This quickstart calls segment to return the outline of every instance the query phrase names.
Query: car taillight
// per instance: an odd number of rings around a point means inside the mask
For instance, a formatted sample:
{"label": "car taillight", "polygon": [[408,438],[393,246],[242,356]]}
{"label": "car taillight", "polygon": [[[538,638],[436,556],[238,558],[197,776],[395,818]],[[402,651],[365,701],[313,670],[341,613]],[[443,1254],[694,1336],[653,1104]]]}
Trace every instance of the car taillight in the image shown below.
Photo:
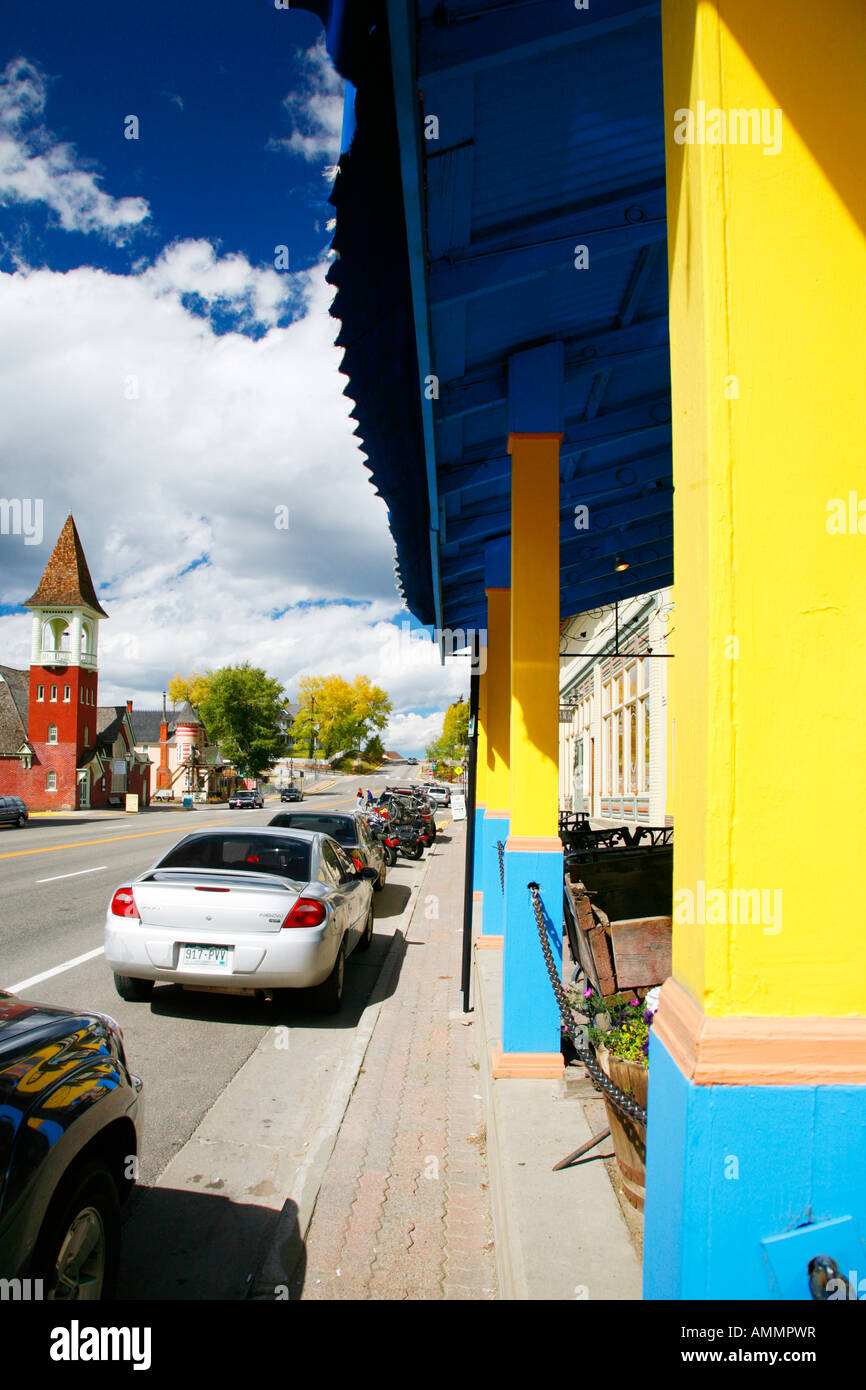
{"label": "car taillight", "polygon": [[315,927],[325,921],[327,914],[324,904],[316,899],[299,897],[295,903],[292,909],[283,922],[281,929],[300,927]]}
{"label": "car taillight", "polygon": [[110,908],[111,914],[119,917],[140,918],[140,914],[137,907],[131,886],[125,886],[118,889],[113,897]]}

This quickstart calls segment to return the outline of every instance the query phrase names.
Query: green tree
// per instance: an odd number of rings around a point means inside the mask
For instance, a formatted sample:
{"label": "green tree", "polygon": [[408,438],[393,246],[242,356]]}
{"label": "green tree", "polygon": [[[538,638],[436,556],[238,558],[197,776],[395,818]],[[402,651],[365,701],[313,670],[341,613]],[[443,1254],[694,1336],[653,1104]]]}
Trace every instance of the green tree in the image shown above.
{"label": "green tree", "polygon": [[378,765],[383,761],[385,749],[381,739],[378,734],[370,738],[363,749],[363,757],[369,764]]}
{"label": "green tree", "polygon": [[460,699],[448,707],[444,715],[442,735],[426,747],[426,756],[432,761],[455,761],[464,756],[468,743],[469,705],[467,701]]}
{"label": "green tree", "polygon": [[283,753],[285,744],[284,715],[286,696],[283,687],[263,670],[245,663],[239,666],[229,666],[207,674],[207,692],[198,710],[210,742],[219,742],[224,756],[236,764],[241,775],[257,777],[268,770]]}

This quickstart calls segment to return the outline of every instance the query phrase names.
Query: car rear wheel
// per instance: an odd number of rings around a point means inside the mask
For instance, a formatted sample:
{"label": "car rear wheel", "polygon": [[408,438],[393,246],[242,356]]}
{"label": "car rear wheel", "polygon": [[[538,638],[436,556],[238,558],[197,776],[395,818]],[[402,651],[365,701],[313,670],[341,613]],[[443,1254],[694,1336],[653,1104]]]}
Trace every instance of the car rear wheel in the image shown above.
{"label": "car rear wheel", "polygon": [[339,1012],[342,1001],[344,981],[346,950],[344,938],[340,946],[335,963],[331,973],[323,983],[311,989],[310,994],[316,1009],[321,1012],[330,1014]]}
{"label": "car rear wheel", "polygon": [[364,931],[358,943],[357,948],[360,951],[365,951],[369,949],[372,943],[374,930],[374,911],[372,901],[371,902],[367,918],[365,924]]}
{"label": "car rear wheel", "polygon": [[386,863],[384,859],[378,878],[374,884],[374,891],[380,891],[385,887],[387,874],[386,873]]}
{"label": "car rear wheel", "polygon": [[44,1281],[45,1299],[59,1301],[94,1301],[113,1297],[116,1282],[120,1239],[120,1204],[117,1189],[107,1169],[100,1162],[92,1162],[70,1177],[65,1191],[61,1189],[47,1217],[38,1241],[34,1261],[35,1274]]}
{"label": "car rear wheel", "polygon": [[27,817],[22,813],[17,816],[17,824],[18,828],[22,828],[26,825]]}
{"label": "car rear wheel", "polygon": [[152,979],[133,978],[115,974],[114,979],[117,992],[121,998],[129,1002],[146,1002],[151,998],[155,983]]}

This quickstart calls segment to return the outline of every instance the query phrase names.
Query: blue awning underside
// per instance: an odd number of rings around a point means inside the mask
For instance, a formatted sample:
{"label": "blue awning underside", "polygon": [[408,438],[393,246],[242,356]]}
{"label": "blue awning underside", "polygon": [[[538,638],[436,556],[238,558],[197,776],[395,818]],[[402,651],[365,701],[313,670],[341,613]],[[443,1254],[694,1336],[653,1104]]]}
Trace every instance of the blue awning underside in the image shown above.
{"label": "blue awning underside", "polygon": [[[320,6],[333,56],[357,89],[355,135],[334,187],[337,259],[331,269],[348,389],[374,483],[387,501],[406,603],[421,621],[454,629],[485,626],[484,546],[510,531],[510,482],[506,413],[507,361],[514,352],[556,340],[565,343],[564,436],[561,452],[561,612],[564,617],[673,582],[672,499],[664,144],[659,6],[627,0],[595,0],[583,11],[562,0],[486,4],[393,0],[386,7],[345,0],[340,13]],[[588,507],[588,529],[577,529],[575,507]],[[617,573],[617,556],[630,567]]]}

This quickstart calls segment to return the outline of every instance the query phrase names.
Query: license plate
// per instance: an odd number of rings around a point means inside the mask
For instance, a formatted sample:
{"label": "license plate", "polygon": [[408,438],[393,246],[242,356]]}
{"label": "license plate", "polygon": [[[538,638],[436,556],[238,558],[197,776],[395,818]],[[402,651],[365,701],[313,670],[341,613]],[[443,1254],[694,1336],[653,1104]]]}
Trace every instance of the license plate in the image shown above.
{"label": "license plate", "polygon": [[182,944],[180,948],[179,961],[179,969],[207,969],[217,971],[229,971],[231,964],[229,947],[192,944]]}

